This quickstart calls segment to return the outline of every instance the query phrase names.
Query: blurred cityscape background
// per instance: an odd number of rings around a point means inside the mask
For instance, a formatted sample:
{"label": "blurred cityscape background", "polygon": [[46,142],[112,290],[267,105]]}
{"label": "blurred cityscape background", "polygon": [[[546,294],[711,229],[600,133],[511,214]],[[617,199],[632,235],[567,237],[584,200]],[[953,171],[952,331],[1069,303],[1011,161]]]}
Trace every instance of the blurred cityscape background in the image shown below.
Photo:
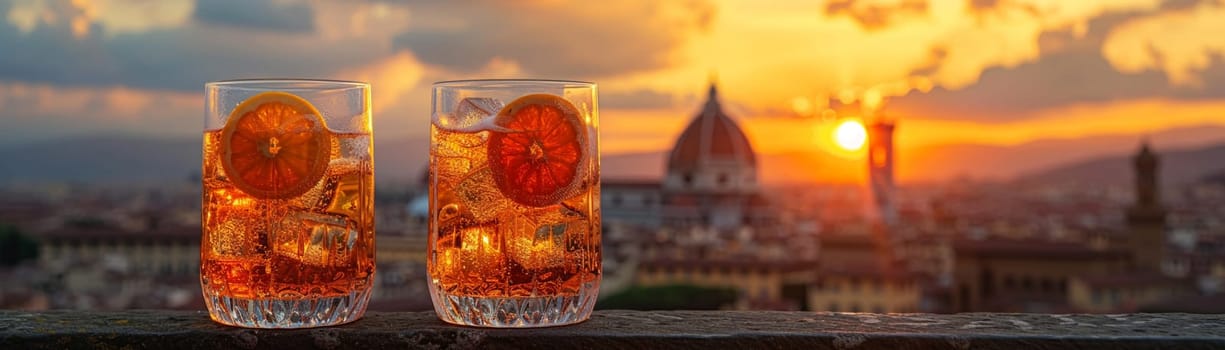
{"label": "blurred cityscape background", "polygon": [[429,85],[439,79],[528,77],[590,80],[600,84],[604,276],[599,307],[642,309],[746,309],[866,312],[1225,312],[1225,48],[1225,0],[1040,1],[900,0],[781,1],[759,4],[731,1],[623,1],[597,4],[563,0],[455,3],[406,1],[184,0],[0,0],[0,169],[0,309],[204,309],[199,287],[200,177],[203,83],[214,80],[259,77],[334,78],[374,83],[377,279],[371,311],[430,310],[425,276]]}

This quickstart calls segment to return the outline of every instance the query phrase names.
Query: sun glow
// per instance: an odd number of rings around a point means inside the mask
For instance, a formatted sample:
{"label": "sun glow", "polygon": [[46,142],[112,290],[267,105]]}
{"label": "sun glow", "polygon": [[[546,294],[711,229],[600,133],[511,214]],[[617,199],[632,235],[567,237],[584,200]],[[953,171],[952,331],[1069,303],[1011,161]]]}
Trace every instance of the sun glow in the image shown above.
{"label": "sun glow", "polygon": [[865,144],[867,137],[866,130],[862,122],[856,119],[848,119],[841,122],[835,129],[833,135],[835,143],[838,147],[848,151],[856,151],[861,149]]}

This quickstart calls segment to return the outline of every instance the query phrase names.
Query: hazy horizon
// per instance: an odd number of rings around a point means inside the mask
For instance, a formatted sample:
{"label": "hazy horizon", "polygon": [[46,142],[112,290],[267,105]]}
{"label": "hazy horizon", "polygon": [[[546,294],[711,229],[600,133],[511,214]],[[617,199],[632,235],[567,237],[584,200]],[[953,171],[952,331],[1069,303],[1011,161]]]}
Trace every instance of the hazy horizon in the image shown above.
{"label": "hazy horizon", "polygon": [[[1140,137],[1124,134],[1068,139],[1054,138],[1030,141],[1019,145],[949,144],[924,147],[916,153],[902,153],[897,164],[897,181],[903,185],[934,183],[972,179],[980,181],[1012,181],[1032,177],[1049,177],[1047,173],[1058,173],[1108,159],[1110,171],[1082,170],[1080,177],[1095,176],[1110,180],[1102,183],[1116,185],[1123,178],[1113,169],[1126,166],[1127,160],[1145,139],[1163,156],[1183,157],[1188,153],[1208,152],[1213,156],[1225,156],[1211,151],[1225,148],[1225,127],[1207,126],[1178,128]],[[199,141],[191,137],[161,137],[98,133],[0,147],[0,156],[20,165],[0,172],[0,183],[70,178],[75,182],[90,183],[94,177],[98,183],[179,181],[198,170]],[[812,148],[759,153],[759,173],[763,183],[770,185],[815,184],[862,184],[867,171],[859,157]],[[426,137],[389,137],[375,136],[376,173],[380,183],[414,183],[426,167],[428,141]],[[657,180],[663,173],[667,149],[614,153],[604,152],[603,177],[607,180]],[[1211,167],[1212,162],[1175,160],[1163,163],[1164,180],[1189,181],[1224,170]],[[173,173],[172,179],[160,179]]]}

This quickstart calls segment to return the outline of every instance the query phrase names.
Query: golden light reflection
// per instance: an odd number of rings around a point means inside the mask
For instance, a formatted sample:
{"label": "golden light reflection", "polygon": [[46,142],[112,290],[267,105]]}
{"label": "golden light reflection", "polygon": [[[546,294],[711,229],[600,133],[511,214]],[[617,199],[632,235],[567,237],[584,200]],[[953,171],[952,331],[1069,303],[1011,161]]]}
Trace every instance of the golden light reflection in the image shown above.
{"label": "golden light reflection", "polygon": [[479,252],[483,254],[492,254],[496,253],[500,250],[498,246],[493,244],[491,237],[490,229],[481,226],[469,228],[462,231],[462,250],[469,252]]}
{"label": "golden light reflection", "polygon": [[251,207],[255,202],[254,198],[248,197],[241,197],[239,198],[235,198],[230,201],[230,205],[234,207]]}
{"label": "golden light reflection", "polygon": [[495,228],[484,226],[478,226],[463,229],[460,233],[461,249],[449,248],[444,249],[455,251],[453,254],[458,256],[459,266],[452,266],[454,258],[450,257],[444,252],[443,270],[463,271],[469,273],[483,271],[493,271],[501,266],[503,259],[501,250],[500,239],[495,235]]}
{"label": "golden light reflection", "polygon": [[213,195],[217,198],[222,199],[225,204],[230,207],[241,208],[247,208],[253,206],[255,203],[255,199],[246,195],[239,191],[232,191],[224,188],[213,190]]}
{"label": "golden light reflection", "polygon": [[561,236],[569,225],[557,224],[549,227],[550,232],[536,233],[516,234],[509,243],[509,253],[512,259],[524,267],[535,269],[559,266],[563,263],[565,258]]}

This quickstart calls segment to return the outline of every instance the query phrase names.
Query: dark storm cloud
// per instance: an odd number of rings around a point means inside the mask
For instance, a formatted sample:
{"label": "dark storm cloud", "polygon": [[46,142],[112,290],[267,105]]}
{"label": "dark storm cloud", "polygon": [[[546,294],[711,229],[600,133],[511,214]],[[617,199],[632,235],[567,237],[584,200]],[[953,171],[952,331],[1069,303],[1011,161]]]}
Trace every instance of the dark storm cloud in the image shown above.
{"label": "dark storm cloud", "polygon": [[71,86],[109,86],[120,85],[147,89],[199,90],[205,82],[214,80],[257,77],[324,77],[340,69],[372,62],[387,53],[369,48],[377,45],[359,40],[349,40],[321,45],[317,39],[310,36],[289,35],[278,31],[255,31],[215,26],[188,25],[172,29],[126,34],[108,38],[101,34],[105,29],[96,25],[85,35],[75,36],[66,24],[41,23],[28,33],[23,33],[4,20],[0,20],[0,48],[4,48],[5,54],[0,55],[0,80],[22,81]]}
{"label": "dark storm cloud", "polygon": [[109,81],[118,75],[117,64],[113,57],[108,53],[104,42],[96,36],[90,36],[80,39],[74,38],[70,28],[40,25],[27,33],[20,33],[16,27],[6,22],[0,21],[0,47],[4,48],[5,53],[0,55],[0,79],[57,83],[67,83],[84,82],[90,84]]}
{"label": "dark storm cloud", "polygon": [[411,30],[395,39],[397,46],[411,49],[424,62],[466,72],[477,70],[496,58],[512,60],[527,72],[548,77],[589,78],[652,70],[671,66],[676,49],[691,35],[704,29],[714,16],[713,6],[693,0],[680,7],[674,2],[641,0],[613,2],[596,6],[583,2],[551,3],[496,2],[462,3],[421,3],[413,7],[414,12],[428,16],[443,14],[457,14],[451,20],[463,22],[462,27],[422,28]]}
{"label": "dark storm cloud", "polygon": [[323,78],[340,69],[372,62],[386,53],[362,47],[364,43],[353,41],[330,43],[323,45],[312,39],[288,40],[275,36],[246,35],[234,37],[241,34],[221,35],[197,28],[186,27],[178,29],[118,37],[107,43],[122,70],[127,73],[133,86],[187,90],[199,89],[206,81],[240,78],[273,77]]}
{"label": "dark storm cloud", "polygon": [[227,26],[260,30],[265,30],[300,33],[314,32],[314,9],[305,3],[275,3],[271,1],[233,0],[201,0],[196,2],[193,19],[199,22]]}

